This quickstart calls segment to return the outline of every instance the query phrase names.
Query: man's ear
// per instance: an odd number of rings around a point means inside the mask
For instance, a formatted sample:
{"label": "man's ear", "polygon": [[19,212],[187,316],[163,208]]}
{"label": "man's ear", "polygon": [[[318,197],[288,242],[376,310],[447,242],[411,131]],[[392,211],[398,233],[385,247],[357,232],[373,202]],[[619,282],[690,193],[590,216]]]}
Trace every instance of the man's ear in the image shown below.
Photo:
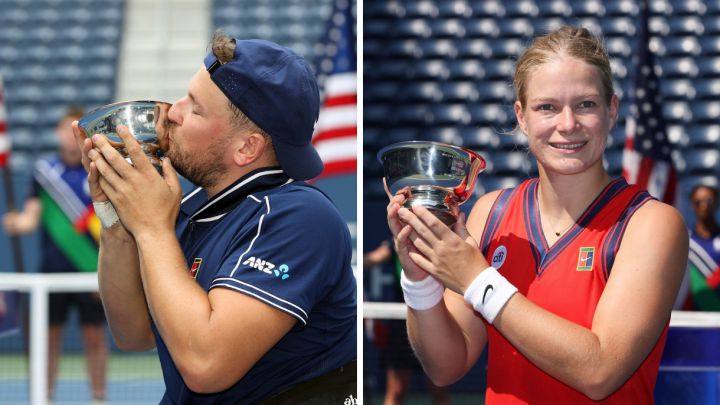
{"label": "man's ear", "polygon": [[246,166],[261,159],[267,147],[267,140],[262,134],[255,132],[249,132],[241,136],[237,143],[234,144],[235,150],[233,157],[235,163],[239,166]]}

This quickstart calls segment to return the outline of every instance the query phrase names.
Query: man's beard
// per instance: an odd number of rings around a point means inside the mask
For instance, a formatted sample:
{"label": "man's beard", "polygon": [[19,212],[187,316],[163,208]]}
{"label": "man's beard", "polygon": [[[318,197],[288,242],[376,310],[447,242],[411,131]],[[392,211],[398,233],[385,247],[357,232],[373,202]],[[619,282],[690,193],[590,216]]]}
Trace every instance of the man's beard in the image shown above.
{"label": "man's beard", "polygon": [[206,189],[216,186],[227,172],[224,163],[223,155],[228,144],[225,139],[210,146],[206,152],[192,151],[187,151],[181,148],[177,142],[173,142],[166,154],[171,160],[173,166],[178,173],[194,184]]}

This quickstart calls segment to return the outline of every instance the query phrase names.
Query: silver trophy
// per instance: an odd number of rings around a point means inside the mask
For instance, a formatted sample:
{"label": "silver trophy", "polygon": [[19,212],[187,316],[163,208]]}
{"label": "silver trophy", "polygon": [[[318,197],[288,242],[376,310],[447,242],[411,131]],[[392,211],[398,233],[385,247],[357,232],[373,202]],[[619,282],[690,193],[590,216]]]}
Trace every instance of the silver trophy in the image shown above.
{"label": "silver trophy", "polygon": [[122,140],[117,133],[117,125],[123,125],[128,127],[129,131],[138,142],[143,150],[157,170],[161,172],[163,151],[167,149],[168,132],[168,114],[171,104],[159,101],[147,101],[140,100],[122,102],[106,105],[90,111],[79,120],[79,126],[89,138],[95,134],[100,134],[106,137],[112,146],[116,148],[127,161],[131,162]]}
{"label": "silver trophy", "polygon": [[428,209],[445,224],[449,226],[456,222],[459,212],[459,205],[466,201],[474,189],[478,175],[486,166],[485,160],[478,154],[468,149],[441,143],[425,141],[409,141],[390,145],[380,150],[377,156],[384,169],[384,179],[385,189],[389,197],[402,193],[407,197],[404,206],[408,208],[415,204],[420,204]]}

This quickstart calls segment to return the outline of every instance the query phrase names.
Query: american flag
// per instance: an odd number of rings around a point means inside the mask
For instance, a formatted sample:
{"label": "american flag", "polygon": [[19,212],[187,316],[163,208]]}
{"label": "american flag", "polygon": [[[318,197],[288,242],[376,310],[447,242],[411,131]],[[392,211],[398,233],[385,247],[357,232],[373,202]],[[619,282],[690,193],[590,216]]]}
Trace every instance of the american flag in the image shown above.
{"label": "american flag", "polygon": [[6,116],[6,112],[4,98],[4,91],[2,79],[0,76],[0,168],[5,167],[9,160],[11,146],[10,143],[10,139],[7,133]]}
{"label": "american flag", "polygon": [[630,108],[630,114],[626,120],[626,138],[623,156],[623,175],[628,182],[646,188],[650,194],[662,201],[671,204],[675,204],[677,181],[677,176],[671,156],[673,148],[668,139],[667,128],[662,112],[662,99],[657,75],[655,69],[655,59],[649,48],[648,13],[647,2],[643,2],[640,15],[639,34],[635,59],[634,86],[631,95],[632,104]]}
{"label": "american flag", "polygon": [[324,39],[317,47],[317,72],[319,84],[323,90],[323,103],[313,137],[313,142],[326,167],[320,177],[352,173],[357,171],[357,72],[354,25],[350,0],[336,0],[328,23],[328,27]]}

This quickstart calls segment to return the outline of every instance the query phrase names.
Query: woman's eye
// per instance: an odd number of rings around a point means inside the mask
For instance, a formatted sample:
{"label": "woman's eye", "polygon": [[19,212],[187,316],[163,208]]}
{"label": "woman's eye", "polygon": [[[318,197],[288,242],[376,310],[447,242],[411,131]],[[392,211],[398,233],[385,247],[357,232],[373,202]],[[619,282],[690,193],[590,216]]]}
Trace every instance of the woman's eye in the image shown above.
{"label": "woman's eye", "polygon": [[554,109],[553,105],[549,104],[540,104],[542,105],[538,105],[537,108],[540,111],[553,111]]}

